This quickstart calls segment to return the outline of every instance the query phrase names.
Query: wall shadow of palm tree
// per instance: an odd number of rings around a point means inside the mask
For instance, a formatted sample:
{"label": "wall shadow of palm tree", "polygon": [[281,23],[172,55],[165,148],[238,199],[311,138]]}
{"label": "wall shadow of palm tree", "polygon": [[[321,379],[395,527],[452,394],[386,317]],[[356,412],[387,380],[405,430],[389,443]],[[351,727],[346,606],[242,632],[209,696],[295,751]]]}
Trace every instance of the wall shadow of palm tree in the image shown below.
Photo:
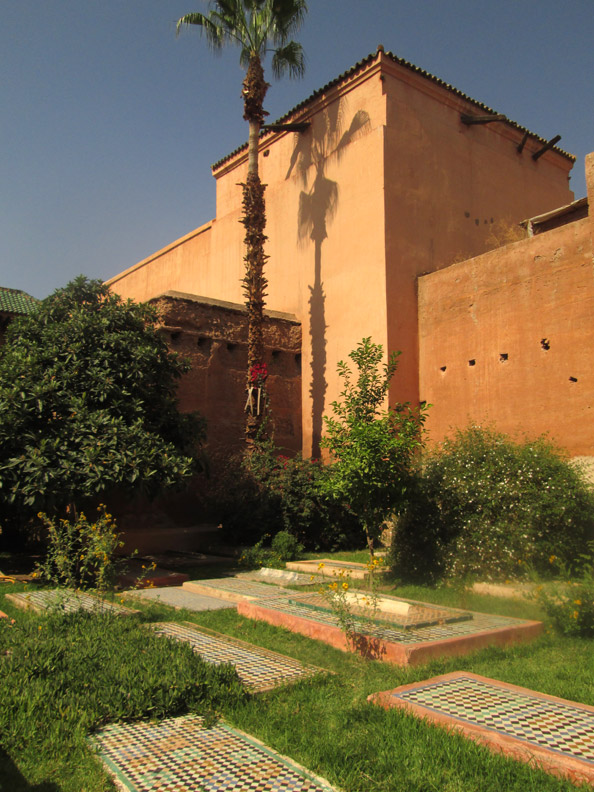
{"label": "wall shadow of palm tree", "polygon": [[[314,282],[309,287],[309,331],[311,350],[311,371],[310,390],[312,417],[312,440],[311,457],[319,458],[326,394],[326,372],[327,354],[325,306],[326,298],[322,276],[322,246],[328,235],[328,229],[337,211],[339,200],[339,184],[326,176],[326,167],[332,159],[340,159],[355,135],[369,124],[369,115],[364,111],[356,111],[347,130],[343,131],[342,99],[329,105],[318,117],[309,132],[298,137],[285,179],[289,179],[294,169],[299,173],[304,189],[300,192],[298,218],[298,238],[301,243],[308,238],[314,242]],[[315,172],[314,180],[308,188],[312,167]]]}

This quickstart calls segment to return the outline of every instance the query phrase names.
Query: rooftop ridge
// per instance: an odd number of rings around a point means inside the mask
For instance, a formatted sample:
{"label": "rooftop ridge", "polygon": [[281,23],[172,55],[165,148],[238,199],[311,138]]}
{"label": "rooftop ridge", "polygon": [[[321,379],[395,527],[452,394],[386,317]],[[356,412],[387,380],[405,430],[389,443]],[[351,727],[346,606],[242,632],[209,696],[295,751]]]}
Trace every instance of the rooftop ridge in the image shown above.
{"label": "rooftop ridge", "polygon": [[[359,61],[352,67],[318,89],[279,118],[273,123],[277,124],[285,122],[320,96],[353,76],[362,69],[366,67],[380,55],[384,55],[395,63],[423,77],[448,90],[456,96],[469,102],[482,111],[489,114],[497,115],[497,112],[485,104],[474,99],[445,81],[389,51],[385,51],[378,46],[378,50]],[[506,118],[505,123],[543,144],[549,142],[544,138],[532,132],[525,127],[510,119]],[[219,168],[226,162],[247,148],[248,144],[245,142],[227,155],[215,162],[211,167],[213,171]],[[554,145],[552,150],[574,162],[576,160],[575,156]],[[274,132],[266,130],[260,133],[262,138]]]}

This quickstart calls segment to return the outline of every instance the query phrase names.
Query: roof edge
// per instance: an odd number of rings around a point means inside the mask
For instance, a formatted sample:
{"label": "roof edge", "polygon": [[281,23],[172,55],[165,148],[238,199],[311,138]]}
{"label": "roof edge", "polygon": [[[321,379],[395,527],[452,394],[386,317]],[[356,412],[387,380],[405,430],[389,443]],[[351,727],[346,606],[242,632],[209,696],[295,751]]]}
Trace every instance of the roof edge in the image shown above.
{"label": "roof edge", "polygon": [[[394,63],[411,71],[446,89],[458,97],[472,104],[485,113],[489,114],[498,115],[496,111],[485,104],[474,99],[450,84],[391,52],[379,48],[376,52],[359,61],[355,65],[315,91],[308,97],[276,120],[274,124],[285,123],[292,117],[303,110],[322,95],[354,76],[378,58],[385,57]],[[213,164],[210,168],[213,172],[221,167],[228,161],[247,149],[247,141]],[[549,143],[546,139],[537,134],[532,132],[525,127],[510,119],[506,118],[505,123],[520,132],[528,135],[542,144]],[[551,150],[575,163],[577,157],[554,145]],[[268,130],[261,133],[261,138],[274,134],[279,134]]]}

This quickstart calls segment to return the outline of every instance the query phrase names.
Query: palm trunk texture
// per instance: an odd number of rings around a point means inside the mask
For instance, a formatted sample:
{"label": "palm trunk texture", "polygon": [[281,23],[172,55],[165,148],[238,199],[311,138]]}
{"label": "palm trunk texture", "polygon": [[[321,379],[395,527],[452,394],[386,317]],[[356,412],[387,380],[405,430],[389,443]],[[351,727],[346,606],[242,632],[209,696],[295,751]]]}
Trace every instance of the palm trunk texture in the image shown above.
{"label": "palm trunk texture", "polygon": [[[267,257],[264,251],[266,218],[264,193],[265,187],[260,180],[258,170],[258,149],[260,129],[265,115],[263,104],[268,86],[264,79],[264,74],[259,56],[253,56],[250,62],[243,85],[244,107],[244,117],[249,123],[248,170],[246,182],[242,184],[243,196],[243,215],[241,221],[245,228],[245,275],[242,282],[245,295],[248,318],[248,356],[246,385],[248,389],[254,385],[253,374],[264,362],[263,325],[263,313],[266,282],[264,275],[264,265]],[[251,445],[257,436],[264,417],[264,410],[255,413],[248,408],[246,422],[246,442]],[[266,384],[262,380],[258,384],[263,390]],[[264,398],[261,403],[266,404],[266,394]]]}

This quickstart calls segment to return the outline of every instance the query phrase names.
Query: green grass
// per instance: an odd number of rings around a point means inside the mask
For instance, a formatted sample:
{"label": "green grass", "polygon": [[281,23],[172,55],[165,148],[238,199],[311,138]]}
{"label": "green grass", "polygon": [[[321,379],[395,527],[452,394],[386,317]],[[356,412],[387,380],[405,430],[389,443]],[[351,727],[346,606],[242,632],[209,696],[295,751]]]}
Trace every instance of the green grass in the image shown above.
{"label": "green grass", "polygon": [[[9,602],[0,600],[0,608],[15,617],[22,632],[19,664],[13,662],[9,682],[4,671],[8,658],[0,658],[0,685],[2,744],[7,755],[4,786],[0,769],[1,792],[99,792],[113,789],[84,743],[85,731],[109,717],[176,714],[188,703],[193,708],[216,707],[229,722],[323,776],[347,792],[509,792],[558,792],[576,789],[572,784],[522,764],[490,753],[487,749],[396,711],[387,712],[366,702],[368,694],[456,670],[466,670],[594,706],[594,649],[591,641],[565,638],[548,631],[536,642],[507,649],[489,649],[464,658],[436,661],[424,666],[406,669],[379,662],[369,662],[277,627],[241,618],[233,609],[198,613],[175,611],[155,603],[138,604],[143,616],[125,626],[89,626],[89,619],[78,622],[101,636],[116,634],[109,661],[93,656],[91,638],[73,640],[72,623],[60,626],[58,621],[13,610]],[[224,685],[211,692],[211,700],[192,700],[185,686],[189,677],[202,678],[202,665],[186,650],[144,632],[140,649],[138,620],[188,620],[333,671],[333,675],[322,676],[258,696],[243,698]],[[450,588],[396,588],[398,594],[416,599],[529,618],[540,616],[535,604],[467,594]],[[50,673],[32,675],[32,669],[41,667],[39,634],[51,627],[53,639],[41,655],[59,663]],[[61,645],[70,653],[70,662],[48,651]],[[70,689],[87,684],[90,695],[71,694]],[[184,695],[169,697],[169,684],[178,684]],[[164,660],[163,652],[176,654],[175,661]],[[20,587],[1,585],[0,594]],[[3,633],[16,628],[3,625]],[[177,670],[168,676],[169,664]],[[118,673],[108,668],[119,664]]]}

